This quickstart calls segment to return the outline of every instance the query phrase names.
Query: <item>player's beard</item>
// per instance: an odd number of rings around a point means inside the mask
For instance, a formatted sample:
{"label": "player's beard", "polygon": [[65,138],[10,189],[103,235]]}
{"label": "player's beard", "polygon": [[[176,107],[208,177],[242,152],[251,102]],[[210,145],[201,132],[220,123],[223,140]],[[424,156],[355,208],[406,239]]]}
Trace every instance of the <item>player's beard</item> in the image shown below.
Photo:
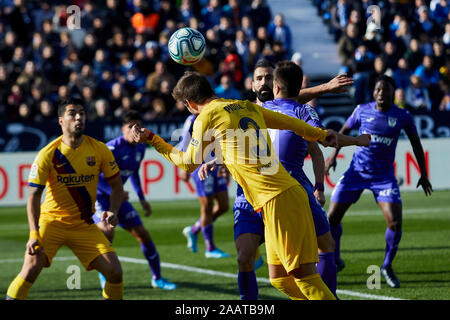
{"label": "player's beard", "polygon": [[[274,99],[273,91],[269,88],[265,86],[260,89],[261,90],[256,91],[256,95],[259,101],[264,102],[270,101]],[[266,90],[266,92],[263,92],[261,91]]]}

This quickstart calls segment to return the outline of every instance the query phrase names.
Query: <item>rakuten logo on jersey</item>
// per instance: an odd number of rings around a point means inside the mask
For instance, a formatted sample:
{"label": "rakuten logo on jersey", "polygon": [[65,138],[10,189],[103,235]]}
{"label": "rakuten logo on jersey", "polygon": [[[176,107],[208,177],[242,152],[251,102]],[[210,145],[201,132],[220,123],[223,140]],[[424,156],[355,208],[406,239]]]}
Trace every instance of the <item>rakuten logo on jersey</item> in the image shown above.
{"label": "rakuten logo on jersey", "polygon": [[93,175],[78,175],[80,176],[72,175],[67,175],[63,176],[59,175],[57,177],[57,182],[66,184],[67,186],[71,186],[81,184],[88,183],[92,181],[94,179],[95,175],[91,174]]}

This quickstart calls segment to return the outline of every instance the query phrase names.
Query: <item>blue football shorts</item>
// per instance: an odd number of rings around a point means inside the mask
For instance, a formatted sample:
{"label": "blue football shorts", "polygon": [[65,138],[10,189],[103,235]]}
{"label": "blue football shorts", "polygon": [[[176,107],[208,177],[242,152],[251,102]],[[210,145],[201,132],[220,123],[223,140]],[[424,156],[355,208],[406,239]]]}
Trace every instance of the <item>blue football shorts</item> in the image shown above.
{"label": "blue football shorts", "polygon": [[352,168],[349,168],[339,180],[334,189],[331,196],[331,201],[339,203],[355,203],[359,198],[362,192],[366,189],[371,190],[375,198],[376,202],[382,202],[401,203],[401,196],[396,177],[393,173],[382,174],[378,174],[356,171]]}
{"label": "blue football shorts", "polygon": [[216,167],[213,171],[210,172],[208,177],[202,181],[198,176],[198,172],[199,168],[192,173],[192,177],[196,186],[196,190],[198,197],[207,197],[215,195],[217,193],[228,190],[226,178],[217,175],[220,167]]}
{"label": "blue football shorts", "polygon": [[[132,206],[130,202],[126,201],[120,207],[117,215],[118,217],[118,225],[123,228],[130,228],[137,227],[143,225],[142,221],[136,209]],[[97,195],[97,200],[95,204],[95,209],[96,211],[93,217],[93,219],[96,224],[101,221],[102,216],[102,212],[109,210],[110,202],[109,195]]]}

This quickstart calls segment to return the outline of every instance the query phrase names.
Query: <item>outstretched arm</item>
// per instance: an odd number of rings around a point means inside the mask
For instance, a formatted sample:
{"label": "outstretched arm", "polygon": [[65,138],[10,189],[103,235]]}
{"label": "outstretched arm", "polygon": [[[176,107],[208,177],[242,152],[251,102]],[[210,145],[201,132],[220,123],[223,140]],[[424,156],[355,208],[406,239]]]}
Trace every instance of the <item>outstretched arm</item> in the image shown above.
{"label": "outstretched arm", "polygon": [[427,196],[433,192],[432,186],[429,180],[425,162],[425,158],[423,148],[419,137],[416,131],[413,133],[407,133],[409,139],[413,149],[414,154],[416,158],[420,168],[421,174],[420,178],[416,187],[422,186],[424,191]]}
{"label": "outstretched arm", "polygon": [[320,85],[308,88],[301,89],[300,93],[297,99],[298,102],[303,104],[308,102],[324,94],[329,93],[339,93],[343,92],[348,91],[349,88],[354,82],[353,78],[349,77],[345,74],[340,74],[332,79],[328,82]]}
{"label": "outstretched arm", "polygon": [[302,136],[305,140],[310,141],[318,141],[322,143],[325,147],[330,146],[338,146],[337,136],[335,130],[324,130],[320,128],[314,127],[301,120],[297,118],[285,115],[281,113],[272,111],[268,109],[255,105],[261,112],[268,128],[284,130],[288,130],[292,131],[298,135]]}
{"label": "outstretched arm", "polygon": [[[337,147],[332,153],[328,161],[326,161],[325,166],[325,174],[328,175],[329,173],[330,168],[333,168],[333,172],[336,168],[337,163],[336,161],[338,154],[340,150],[340,147]],[[347,135],[350,131],[351,129],[347,126],[346,122],[343,127],[340,130],[338,134],[345,135]]]}
{"label": "outstretched arm", "polygon": [[186,151],[184,152],[176,148],[169,144],[163,139],[146,128],[140,128],[135,124],[132,129],[132,133],[135,141],[138,142],[146,143],[152,146],[162,155],[171,162],[183,170],[192,173],[202,162],[202,158],[203,150],[209,145],[210,141],[202,141],[202,133],[200,130],[196,130],[194,124],[194,130],[192,139]]}

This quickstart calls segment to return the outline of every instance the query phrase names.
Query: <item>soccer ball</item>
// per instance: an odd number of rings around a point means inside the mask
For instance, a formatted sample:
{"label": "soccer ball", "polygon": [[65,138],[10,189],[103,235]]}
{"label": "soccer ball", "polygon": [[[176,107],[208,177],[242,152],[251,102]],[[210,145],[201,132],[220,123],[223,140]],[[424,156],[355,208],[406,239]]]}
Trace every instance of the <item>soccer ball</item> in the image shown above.
{"label": "soccer ball", "polygon": [[168,50],[171,57],[174,61],[180,64],[185,65],[193,65],[200,61],[205,53],[206,47],[206,43],[204,38],[202,34],[198,31],[194,29],[186,27],[177,30],[170,38],[168,45]]}

